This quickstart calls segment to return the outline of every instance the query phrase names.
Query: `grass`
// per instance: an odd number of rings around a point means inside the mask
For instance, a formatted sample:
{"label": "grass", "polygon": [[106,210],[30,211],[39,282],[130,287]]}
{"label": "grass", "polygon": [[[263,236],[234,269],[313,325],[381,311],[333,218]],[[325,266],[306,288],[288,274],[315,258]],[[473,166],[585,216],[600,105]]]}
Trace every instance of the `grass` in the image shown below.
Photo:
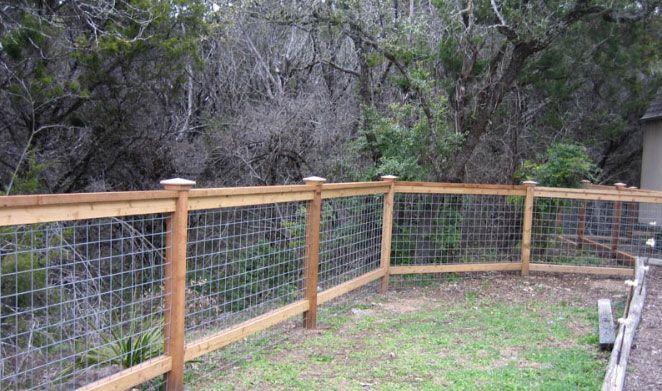
{"label": "grass", "polygon": [[420,301],[420,308],[400,310],[384,298],[368,306],[339,307],[323,310],[319,317],[325,321],[320,331],[303,333],[288,342],[278,344],[218,374],[215,382],[195,389],[222,390],[264,389],[275,390],[309,390],[313,389],[336,390],[433,390],[441,388],[463,390],[543,390],[596,389],[600,387],[608,356],[597,350],[597,315],[595,309],[534,301],[515,303],[482,298],[479,292],[469,291],[454,302],[425,299]]}

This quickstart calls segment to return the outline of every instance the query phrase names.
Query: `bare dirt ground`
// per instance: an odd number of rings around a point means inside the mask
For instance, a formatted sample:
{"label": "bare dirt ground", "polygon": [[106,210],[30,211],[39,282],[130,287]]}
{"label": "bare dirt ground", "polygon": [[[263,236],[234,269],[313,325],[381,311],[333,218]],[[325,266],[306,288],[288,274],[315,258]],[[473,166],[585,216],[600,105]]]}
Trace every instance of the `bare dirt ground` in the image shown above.
{"label": "bare dirt ground", "polygon": [[641,322],[637,331],[632,352],[628,361],[628,373],[626,379],[625,390],[662,390],[662,266],[650,266],[650,271],[647,277],[647,296]]}

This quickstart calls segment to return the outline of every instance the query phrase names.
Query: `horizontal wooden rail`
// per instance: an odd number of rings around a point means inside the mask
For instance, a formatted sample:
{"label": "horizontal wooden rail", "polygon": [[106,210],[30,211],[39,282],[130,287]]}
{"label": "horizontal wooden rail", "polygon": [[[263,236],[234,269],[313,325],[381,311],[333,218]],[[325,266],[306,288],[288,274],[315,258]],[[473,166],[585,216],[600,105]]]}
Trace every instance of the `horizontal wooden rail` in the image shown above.
{"label": "horizontal wooden rail", "polygon": [[450,184],[416,183],[408,182],[395,182],[395,193],[402,193],[438,194],[455,194],[478,195],[518,196],[526,196],[526,191],[523,186],[495,185],[472,185]]}
{"label": "horizontal wooden rail", "polygon": [[632,276],[634,272],[632,268],[601,267],[593,266],[559,265],[561,264],[549,264],[533,263],[529,267],[530,271],[539,272],[564,273],[589,274],[594,275],[621,276]]}
{"label": "horizontal wooden rail", "polygon": [[305,185],[288,185],[266,186],[229,187],[227,188],[217,188],[191,189],[189,197],[191,199],[201,197],[213,197],[236,196],[247,195],[266,194],[289,193],[293,193],[309,191],[313,191],[313,186]]}
{"label": "horizontal wooden rail", "polygon": [[177,195],[176,191],[158,190],[153,191],[108,192],[66,194],[23,195],[9,196],[0,196],[0,208],[23,207],[55,205],[67,205],[72,204],[95,203],[124,202],[139,200],[175,199]]}
{"label": "horizontal wooden rail", "polygon": [[643,202],[641,203],[662,203],[662,192],[658,192],[634,190],[629,189],[619,190],[570,189],[566,189],[543,187],[535,187],[534,193],[534,197],[551,198],[576,199],[586,200],[601,201]]}
{"label": "horizontal wooden rail", "polygon": [[321,304],[325,303],[351,291],[363,286],[384,276],[385,273],[385,269],[380,269],[370,272],[334,287],[318,293],[317,303]]}
{"label": "horizontal wooden rail", "polygon": [[78,389],[78,391],[122,391],[127,390],[150,380],[171,370],[171,357],[165,356],[160,356],[114,374],[87,385]]}
{"label": "horizontal wooden rail", "polygon": [[189,210],[197,210],[222,208],[259,205],[290,202],[307,201],[312,200],[314,194],[312,190],[306,190],[306,191],[271,193],[252,194],[222,195],[203,197],[189,198]]}
{"label": "horizontal wooden rail", "polygon": [[413,274],[442,273],[467,272],[500,271],[517,271],[521,270],[521,262],[504,262],[500,263],[450,264],[426,265],[390,266],[390,274],[394,275]]}
{"label": "horizontal wooden rail", "polygon": [[301,300],[271,311],[255,318],[251,319],[225,330],[197,341],[187,344],[185,355],[185,360],[190,361],[200,356],[225,346],[231,343],[249,336],[286,320],[294,316],[301,314],[309,309],[309,304],[307,300]]}
{"label": "horizontal wooden rail", "polygon": [[155,199],[120,201],[104,201],[77,203],[55,204],[4,208],[0,209],[0,226],[5,226],[63,221],[69,221],[98,218],[117,217],[162,213],[169,213],[175,210],[175,199]]}

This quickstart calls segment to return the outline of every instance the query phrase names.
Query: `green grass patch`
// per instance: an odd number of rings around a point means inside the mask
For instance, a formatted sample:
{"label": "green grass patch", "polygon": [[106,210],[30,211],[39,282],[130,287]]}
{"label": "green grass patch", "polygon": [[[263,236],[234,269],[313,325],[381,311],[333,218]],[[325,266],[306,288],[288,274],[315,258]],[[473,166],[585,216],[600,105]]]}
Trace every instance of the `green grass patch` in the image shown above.
{"label": "green grass patch", "polygon": [[205,385],[210,390],[276,389],[285,390],[362,390],[366,388],[381,390],[431,390],[443,388],[454,390],[578,390],[599,388],[608,356],[596,349],[597,316],[594,310],[563,305],[535,304],[513,304],[481,300],[476,292],[466,292],[464,302],[443,304],[413,312],[395,313],[379,305],[362,310],[361,315],[354,315],[346,308],[335,314],[327,312],[321,315],[329,327],[316,334],[308,334],[299,341],[280,346],[277,352],[267,351],[217,375],[218,383]]}

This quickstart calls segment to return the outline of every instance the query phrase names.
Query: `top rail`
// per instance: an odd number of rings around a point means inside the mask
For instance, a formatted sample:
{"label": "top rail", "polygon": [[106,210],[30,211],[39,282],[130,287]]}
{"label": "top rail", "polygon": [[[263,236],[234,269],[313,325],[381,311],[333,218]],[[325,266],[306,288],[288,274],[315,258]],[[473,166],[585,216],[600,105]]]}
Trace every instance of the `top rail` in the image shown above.
{"label": "top rail", "polygon": [[440,194],[456,194],[479,195],[523,196],[527,195],[525,186],[517,185],[480,184],[437,183],[428,182],[395,182],[395,193],[417,193]]}
{"label": "top rail", "polygon": [[619,190],[615,189],[574,189],[562,188],[540,187],[535,187],[534,192],[535,197],[555,198],[576,199],[603,201],[643,202],[644,203],[662,203],[662,192],[657,192],[648,190],[628,189]]}
{"label": "top rail", "polygon": [[[159,213],[169,213],[174,211],[177,192],[164,190],[144,191],[44,195],[25,195],[0,197],[0,226],[31,224],[60,221],[66,221]],[[314,193],[314,187],[309,185],[281,185],[275,186],[193,189],[189,193],[189,210],[195,210],[268,204],[311,200]],[[569,189],[565,188],[534,187],[534,197],[653,203],[662,203],[662,192],[636,189],[594,188]],[[511,196],[524,196],[526,192],[525,186],[517,185],[442,183],[425,182],[395,182],[394,192],[399,193],[488,195]],[[381,182],[330,183],[322,185],[322,195],[323,199],[388,193],[390,184]]]}

